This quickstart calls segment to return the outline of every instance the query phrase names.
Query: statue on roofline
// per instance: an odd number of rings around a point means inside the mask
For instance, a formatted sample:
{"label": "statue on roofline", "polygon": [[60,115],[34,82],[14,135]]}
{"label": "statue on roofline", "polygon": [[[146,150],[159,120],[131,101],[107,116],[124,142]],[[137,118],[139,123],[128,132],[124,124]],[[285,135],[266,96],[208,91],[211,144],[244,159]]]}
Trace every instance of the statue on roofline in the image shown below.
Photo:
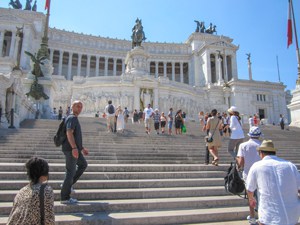
{"label": "statue on roofline", "polygon": [[22,5],[19,0],[14,0],[16,1],[10,0],[9,5],[10,5],[15,9],[21,9],[22,7]]}

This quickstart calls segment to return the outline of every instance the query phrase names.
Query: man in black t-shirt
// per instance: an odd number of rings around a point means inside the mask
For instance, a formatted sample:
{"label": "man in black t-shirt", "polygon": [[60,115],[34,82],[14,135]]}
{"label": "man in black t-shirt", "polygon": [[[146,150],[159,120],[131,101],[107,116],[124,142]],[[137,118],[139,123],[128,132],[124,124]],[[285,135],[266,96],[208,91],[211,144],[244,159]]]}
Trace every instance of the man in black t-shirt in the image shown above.
{"label": "man in black t-shirt", "polygon": [[78,117],[82,110],[83,106],[82,102],[78,101],[74,101],[72,105],[72,113],[67,117],[65,121],[66,125],[66,129],[67,139],[62,145],[62,150],[65,156],[66,162],[66,170],[65,179],[62,185],[61,194],[61,204],[73,204],[77,203],[77,199],[72,198],[70,197],[72,185],[76,183],[87,167],[87,162],[83,155],[88,155],[89,151],[82,145],[82,138],[81,127],[79,122]]}

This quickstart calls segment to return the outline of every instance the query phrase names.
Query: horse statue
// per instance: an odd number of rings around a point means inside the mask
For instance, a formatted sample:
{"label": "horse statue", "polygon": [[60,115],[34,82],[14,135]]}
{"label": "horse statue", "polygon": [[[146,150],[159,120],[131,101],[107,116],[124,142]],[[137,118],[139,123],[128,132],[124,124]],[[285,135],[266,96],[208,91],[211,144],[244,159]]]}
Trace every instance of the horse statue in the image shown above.
{"label": "horse statue", "polygon": [[132,37],[131,35],[132,41],[132,48],[136,47],[137,46],[141,46],[142,41],[145,41],[146,39],[145,35],[143,30],[142,21],[137,18],[136,20],[136,24],[135,25],[132,29]]}
{"label": "horse statue", "polygon": [[32,9],[31,4],[32,0],[28,0],[26,1],[26,5],[24,9],[25,10],[29,10],[30,11]]}
{"label": "horse statue", "polygon": [[16,1],[10,0],[9,5],[10,5],[15,9],[21,9],[22,7],[22,5],[19,0],[14,0]]}
{"label": "horse statue", "polygon": [[209,34],[212,34],[216,32],[216,25],[213,26],[211,22],[209,28],[208,28],[204,31]]}

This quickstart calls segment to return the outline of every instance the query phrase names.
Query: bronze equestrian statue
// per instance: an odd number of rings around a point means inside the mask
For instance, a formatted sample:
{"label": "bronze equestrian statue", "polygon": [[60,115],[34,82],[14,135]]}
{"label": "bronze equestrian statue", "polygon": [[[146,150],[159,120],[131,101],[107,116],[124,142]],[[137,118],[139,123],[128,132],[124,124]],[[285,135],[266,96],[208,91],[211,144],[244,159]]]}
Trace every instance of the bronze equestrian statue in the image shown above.
{"label": "bronze equestrian statue", "polygon": [[132,41],[132,48],[136,47],[137,46],[141,46],[142,41],[145,41],[146,39],[143,29],[142,22],[142,20],[139,20],[137,17],[136,22],[135,26],[132,29],[132,37],[131,35]]}

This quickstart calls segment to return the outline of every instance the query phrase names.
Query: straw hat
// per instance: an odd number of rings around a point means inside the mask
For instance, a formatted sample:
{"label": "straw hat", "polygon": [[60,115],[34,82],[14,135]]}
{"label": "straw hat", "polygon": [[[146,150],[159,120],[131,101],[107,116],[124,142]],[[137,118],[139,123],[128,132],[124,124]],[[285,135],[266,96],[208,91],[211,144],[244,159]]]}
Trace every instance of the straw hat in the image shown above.
{"label": "straw hat", "polygon": [[257,148],[258,151],[263,151],[272,152],[276,152],[277,149],[274,148],[274,144],[273,144],[272,140],[264,140],[260,146],[260,147]]}
{"label": "straw hat", "polygon": [[249,131],[248,136],[251,137],[260,137],[258,136],[262,135],[260,128],[256,126],[252,126]]}
{"label": "straw hat", "polygon": [[228,109],[229,114],[230,113],[233,113],[238,111],[237,108],[238,107],[232,106]]}

